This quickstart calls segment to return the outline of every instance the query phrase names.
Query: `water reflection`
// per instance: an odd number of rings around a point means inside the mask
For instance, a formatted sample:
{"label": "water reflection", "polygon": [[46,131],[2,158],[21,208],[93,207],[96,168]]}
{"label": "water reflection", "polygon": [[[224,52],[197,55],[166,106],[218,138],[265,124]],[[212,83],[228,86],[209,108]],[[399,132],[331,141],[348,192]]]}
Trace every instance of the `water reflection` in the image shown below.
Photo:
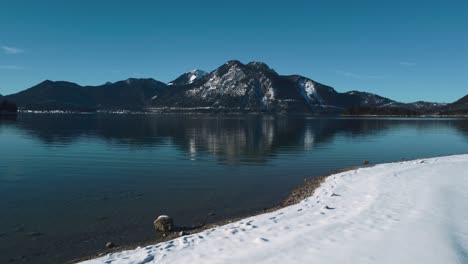
{"label": "water reflection", "polygon": [[[12,259],[17,263],[63,263],[73,258],[97,253],[108,240],[121,244],[152,240],[153,218],[162,213],[172,215],[179,224],[188,225],[205,218],[209,212],[216,212],[215,220],[239,216],[277,204],[305,178],[329,173],[334,170],[359,165],[365,158],[375,162],[390,162],[402,159],[466,153],[468,149],[468,123],[466,119],[364,119],[256,116],[163,115],[46,115],[19,114],[16,119],[0,119],[0,213],[0,263],[7,263]],[[26,234],[39,231],[43,236],[31,237]]]}
{"label": "water reflection", "polygon": [[468,138],[468,123],[466,119],[385,119],[369,118],[363,119],[286,117],[260,116],[247,116],[237,117],[174,115],[33,115],[23,114],[19,116],[17,122],[1,122],[2,126],[13,126],[31,137],[38,139],[46,145],[57,146],[68,146],[79,140],[87,138],[96,138],[114,144],[138,148],[163,146],[169,143],[185,153],[195,160],[198,153],[208,153],[223,161],[230,163],[249,162],[264,162],[276,155],[279,150],[298,151],[309,150],[333,141],[336,136],[344,136],[350,138],[361,138],[377,136],[392,130],[397,131],[406,127],[417,129],[418,133],[440,128],[447,129],[452,129]]}
{"label": "water reflection", "polygon": [[9,122],[13,122],[17,120],[17,114],[4,114],[0,113],[0,124],[3,123]]}

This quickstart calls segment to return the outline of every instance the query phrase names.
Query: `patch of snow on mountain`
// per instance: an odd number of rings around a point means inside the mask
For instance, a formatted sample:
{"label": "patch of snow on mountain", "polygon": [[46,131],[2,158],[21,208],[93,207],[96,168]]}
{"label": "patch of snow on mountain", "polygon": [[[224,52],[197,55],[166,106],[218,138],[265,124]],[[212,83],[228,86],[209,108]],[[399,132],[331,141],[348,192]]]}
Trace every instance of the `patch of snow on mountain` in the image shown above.
{"label": "patch of snow on mountain", "polygon": [[259,102],[264,109],[269,110],[275,101],[275,91],[271,79],[262,72],[256,72],[254,75],[249,68],[237,63],[230,63],[228,68],[219,69],[211,73],[209,77],[204,84],[191,88],[185,92],[185,96],[197,99],[202,100],[215,106],[220,104],[220,98],[245,97],[243,108],[247,107],[251,107]]}
{"label": "patch of snow on mountain", "polygon": [[201,79],[207,75],[208,73],[201,70],[196,70],[198,69],[191,71],[189,74],[189,84],[193,83],[196,80]]}
{"label": "patch of snow on mountain", "polygon": [[446,104],[438,103],[427,102],[419,101],[417,102],[411,103],[409,104],[415,107],[415,108],[420,109],[428,107],[432,107],[443,106]]}
{"label": "patch of snow on mountain", "polygon": [[397,102],[390,102],[388,103],[387,103],[383,105],[379,106],[382,107],[391,107],[397,104],[395,103]]}
{"label": "patch of snow on mountain", "polygon": [[197,78],[197,76],[193,74],[194,75],[191,75],[189,80],[189,84],[193,83],[193,80],[194,82]]}
{"label": "patch of snow on mountain", "polygon": [[245,79],[246,77],[245,73],[236,65],[232,66],[226,74],[222,75],[217,71],[214,72],[209,80],[202,86],[191,89],[186,92],[186,95],[194,97],[205,98],[215,95],[227,94],[233,96],[241,96],[245,94],[246,90],[246,86],[241,84],[241,81]]}
{"label": "patch of snow on mountain", "polygon": [[275,99],[275,92],[273,88],[273,86],[270,80],[264,76],[262,76],[259,81],[261,90],[263,91],[262,103],[265,108],[268,108],[270,105]]}
{"label": "patch of snow on mountain", "polygon": [[323,102],[315,88],[315,86],[314,82],[308,79],[303,78],[299,80],[299,86],[301,95],[303,96],[308,104],[312,106],[322,105],[324,103]]}

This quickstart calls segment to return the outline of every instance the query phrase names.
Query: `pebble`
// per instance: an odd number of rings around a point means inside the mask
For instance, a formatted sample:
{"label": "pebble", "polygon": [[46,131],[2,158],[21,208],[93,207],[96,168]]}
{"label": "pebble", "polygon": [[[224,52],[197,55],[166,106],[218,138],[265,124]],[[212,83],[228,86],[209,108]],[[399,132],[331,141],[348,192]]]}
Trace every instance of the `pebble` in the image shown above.
{"label": "pebble", "polygon": [[109,248],[113,248],[115,245],[111,242],[107,242],[109,243],[106,243],[105,247],[111,249]]}

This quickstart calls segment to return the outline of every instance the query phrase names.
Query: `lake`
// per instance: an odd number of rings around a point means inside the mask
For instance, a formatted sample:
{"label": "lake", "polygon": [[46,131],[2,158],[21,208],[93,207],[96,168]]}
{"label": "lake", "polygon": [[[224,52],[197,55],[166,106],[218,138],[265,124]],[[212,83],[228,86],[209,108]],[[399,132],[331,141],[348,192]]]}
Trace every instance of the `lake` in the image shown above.
{"label": "lake", "polygon": [[168,214],[175,218],[176,225],[190,225],[203,222],[214,222],[232,217],[241,216],[277,205],[298,185],[306,178],[322,175],[338,169],[361,165],[364,159],[374,163],[389,162],[426,157],[468,153],[468,119],[347,118],[292,116],[258,116],[173,115],[39,114],[21,114],[0,121],[0,263],[59,263],[102,251],[108,240],[120,245],[150,241],[156,237],[152,222],[159,214]]}

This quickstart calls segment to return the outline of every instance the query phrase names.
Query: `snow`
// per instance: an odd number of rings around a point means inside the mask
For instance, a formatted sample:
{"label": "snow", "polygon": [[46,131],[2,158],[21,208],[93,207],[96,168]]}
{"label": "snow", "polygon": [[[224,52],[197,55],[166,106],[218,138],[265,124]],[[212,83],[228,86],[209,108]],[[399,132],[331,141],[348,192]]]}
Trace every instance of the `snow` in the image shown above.
{"label": "snow", "polygon": [[273,212],[251,217],[229,224],[154,245],[111,254],[96,259],[82,262],[88,264],[113,263],[241,263],[325,263],[329,264],[356,263],[468,263],[468,155],[452,156],[378,165],[340,173],[328,177],[312,196],[295,205],[289,206]]}
{"label": "snow", "polygon": [[300,79],[299,82],[300,92],[305,99],[308,104],[312,106],[321,105],[323,104],[322,100],[319,95],[316,89],[315,90],[315,85],[313,81],[308,79]]}
{"label": "snow", "polygon": [[388,103],[387,103],[383,105],[379,106],[382,107],[387,107],[392,106],[396,104],[396,102],[390,102]]}
{"label": "snow", "polygon": [[207,75],[208,73],[201,70],[196,69],[188,73],[189,75],[189,84],[193,83],[196,80],[201,79]]}
{"label": "snow", "polygon": [[273,88],[273,86],[270,80],[271,79],[269,79],[263,75],[262,75],[259,80],[260,88],[261,92],[263,92],[262,102],[264,107],[267,109],[269,108],[270,104],[272,104],[274,102],[275,98],[275,92]]}
{"label": "snow", "polygon": [[311,98],[311,97],[316,95],[317,93],[315,89],[315,87],[313,83],[314,82],[308,81],[307,80],[304,84],[304,89],[306,92],[309,98]]}
{"label": "snow", "polygon": [[[262,72],[253,77],[246,68],[236,63],[231,63],[227,72],[218,69],[212,73],[203,85],[191,88],[185,92],[185,96],[200,99],[215,106],[219,101],[220,96],[235,97],[255,96],[259,98],[264,109],[269,109],[274,103],[276,99],[275,91],[271,79]],[[243,107],[243,110],[247,110],[248,107]]]}
{"label": "snow", "polygon": [[241,96],[245,94],[246,90],[246,86],[239,84],[247,77],[241,68],[237,65],[233,65],[233,66],[229,68],[228,72],[222,75],[218,70],[214,72],[209,80],[202,86],[191,89],[186,92],[186,95],[190,97],[196,97],[204,99],[209,98],[213,96],[220,95],[224,94],[232,96]]}
{"label": "snow", "polygon": [[189,84],[193,83],[193,80],[194,82],[197,78],[197,76],[196,75],[191,75],[189,80]]}

